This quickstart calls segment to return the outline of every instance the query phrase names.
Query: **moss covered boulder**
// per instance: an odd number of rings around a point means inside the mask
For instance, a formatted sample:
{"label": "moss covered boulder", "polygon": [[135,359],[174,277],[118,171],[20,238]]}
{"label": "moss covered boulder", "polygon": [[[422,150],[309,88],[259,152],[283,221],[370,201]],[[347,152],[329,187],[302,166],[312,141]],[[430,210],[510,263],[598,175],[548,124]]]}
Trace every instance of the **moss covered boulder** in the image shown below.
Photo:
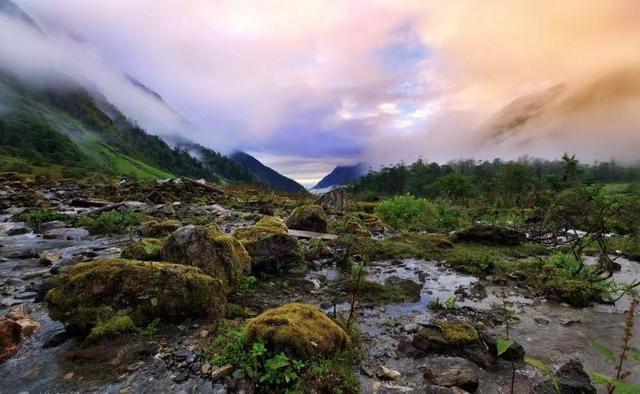
{"label": "moss covered boulder", "polygon": [[304,261],[304,256],[302,247],[296,239],[288,234],[288,229],[282,220],[276,217],[265,217],[256,223],[253,227],[237,229],[233,234],[243,245],[251,257],[253,270],[259,272],[273,273],[287,270],[293,267],[301,265]]}
{"label": "moss covered boulder", "polygon": [[317,205],[305,205],[295,208],[286,220],[286,226],[291,229],[318,232],[323,233],[327,233],[327,216],[322,208]]}
{"label": "moss covered boulder", "polygon": [[352,219],[348,219],[344,226],[344,231],[345,233],[363,237],[371,237],[371,232],[363,226],[359,224],[359,223]]}
{"label": "moss covered boulder", "polygon": [[251,259],[244,247],[238,240],[230,235],[222,233],[217,226],[201,226],[189,225],[180,228],[170,235],[165,242],[161,253],[164,261],[191,265],[199,268],[213,277],[221,280],[227,291],[236,284],[240,283],[245,276],[251,271]]}
{"label": "moss covered boulder", "polygon": [[181,227],[181,223],[176,220],[167,220],[161,221],[152,220],[145,222],[141,225],[140,229],[141,235],[148,237],[162,237],[167,235],[175,231]]}
{"label": "moss covered boulder", "polygon": [[330,356],[350,346],[350,339],[346,332],[319,308],[309,304],[292,303],[268,310],[250,321],[247,328],[249,342],[263,340],[268,348],[273,351],[282,351],[288,354],[304,358],[310,358],[317,355]]}
{"label": "moss covered boulder", "polygon": [[183,265],[119,259],[106,259],[86,263],[82,263],[69,267],[50,280],[47,286],[49,290],[45,297],[49,307],[49,314],[52,319],[64,322],[71,330],[87,331],[95,327],[99,321],[108,321],[111,317],[127,315],[137,325],[144,325],[156,318],[164,320],[175,320],[208,316],[216,318],[223,315],[226,298],[221,281],[205,274],[197,268]]}
{"label": "moss covered boulder", "polygon": [[148,238],[133,243],[124,248],[121,254],[121,258],[129,259],[147,261],[157,261],[161,260],[161,251],[164,244],[162,240],[153,238]]}
{"label": "moss covered boulder", "polygon": [[499,245],[514,246],[521,245],[524,241],[524,234],[518,231],[506,227],[483,223],[479,223],[457,231],[452,236],[452,240],[456,241],[471,242],[476,242],[494,245]]}

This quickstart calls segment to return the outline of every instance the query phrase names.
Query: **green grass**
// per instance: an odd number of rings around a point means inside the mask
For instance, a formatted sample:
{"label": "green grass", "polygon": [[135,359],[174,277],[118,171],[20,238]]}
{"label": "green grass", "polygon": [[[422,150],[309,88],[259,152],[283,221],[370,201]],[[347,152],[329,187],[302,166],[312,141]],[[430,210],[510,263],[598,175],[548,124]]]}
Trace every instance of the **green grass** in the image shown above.
{"label": "green grass", "polygon": [[116,175],[126,175],[141,180],[147,180],[164,179],[172,177],[172,174],[149,165],[134,159],[126,155],[117,152],[105,145],[101,144],[90,144],[88,150],[93,152],[99,157],[93,156],[98,160],[106,167],[112,171]]}

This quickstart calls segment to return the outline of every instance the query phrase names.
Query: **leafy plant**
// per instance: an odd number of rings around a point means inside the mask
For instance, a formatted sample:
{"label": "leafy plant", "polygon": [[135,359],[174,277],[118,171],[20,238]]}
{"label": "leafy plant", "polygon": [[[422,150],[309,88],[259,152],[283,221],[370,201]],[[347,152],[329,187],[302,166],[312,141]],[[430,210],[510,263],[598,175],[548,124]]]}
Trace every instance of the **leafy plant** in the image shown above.
{"label": "leafy plant", "polygon": [[152,337],[156,334],[157,330],[157,326],[160,322],[160,318],[156,318],[152,321],[145,327],[140,331],[140,335],[148,338]]}
{"label": "leafy plant", "polygon": [[96,234],[123,234],[128,232],[132,226],[138,225],[140,223],[141,215],[131,210],[121,211],[114,211],[103,212],[96,216],[83,215],[78,218],[77,225],[88,228],[91,233]]}
{"label": "leafy plant", "polygon": [[241,296],[245,295],[254,287],[257,282],[257,278],[253,276],[248,276],[244,278],[242,282],[238,284],[234,287],[233,292],[239,296]]}

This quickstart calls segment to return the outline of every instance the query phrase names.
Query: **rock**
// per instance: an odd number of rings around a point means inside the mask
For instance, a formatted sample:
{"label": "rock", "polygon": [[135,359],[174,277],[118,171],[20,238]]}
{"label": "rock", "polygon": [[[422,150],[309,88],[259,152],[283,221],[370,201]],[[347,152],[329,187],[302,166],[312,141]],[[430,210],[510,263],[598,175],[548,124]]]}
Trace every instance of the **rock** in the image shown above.
{"label": "rock", "polygon": [[389,277],[385,280],[385,284],[394,287],[405,299],[409,301],[416,302],[420,300],[421,295],[422,285],[411,280],[402,278],[394,275]]}
{"label": "rock", "polygon": [[25,234],[29,232],[29,230],[25,225],[21,224],[14,224],[11,228],[7,230],[6,234],[9,236],[13,236]]}
{"label": "rock", "polygon": [[393,370],[382,365],[381,365],[376,372],[376,376],[382,379],[390,380],[394,380],[400,377],[401,373],[395,370]]}
{"label": "rock", "polygon": [[43,233],[43,238],[48,239],[74,240],[83,240],[89,237],[89,231],[84,228],[54,228]]}
{"label": "rock", "polygon": [[[524,359],[526,352],[522,345],[515,341],[511,345],[504,353],[499,356],[499,358],[504,359],[510,361],[521,361]],[[487,335],[482,335],[481,338],[495,357],[498,357],[497,353],[497,338],[493,336]]]}
{"label": "rock", "polygon": [[36,330],[40,328],[40,323],[30,319],[25,318],[23,319],[16,320],[16,323],[20,325],[21,329],[21,334],[26,337],[27,337],[33,334]]}
{"label": "rock", "polygon": [[144,262],[134,260],[114,259],[106,259],[69,266],[47,283],[48,291],[45,298],[48,303],[50,318],[64,322],[72,330],[87,331],[95,326],[99,318],[103,319],[119,312],[124,311],[136,325],[142,326],[157,318],[167,321],[208,316],[217,318],[223,315],[226,299],[222,282],[207,275],[197,268],[176,264]]}
{"label": "rock", "polygon": [[592,386],[589,376],[585,371],[579,360],[572,359],[560,367],[555,373],[561,393],[566,394],[596,394],[596,390],[594,386]]}
{"label": "rock", "polygon": [[286,226],[291,229],[301,230],[322,233],[327,233],[327,217],[322,207],[315,205],[304,205],[296,208],[293,211],[286,220]]}
{"label": "rock", "polygon": [[17,352],[18,346],[20,341],[21,327],[19,324],[12,320],[4,317],[0,317],[0,362],[1,362],[7,359]]}
{"label": "rock", "polygon": [[38,250],[34,248],[30,248],[26,249],[14,252],[8,255],[9,260],[10,259],[23,259],[36,258],[40,255],[39,254]]}
{"label": "rock", "polygon": [[292,303],[268,310],[250,321],[247,327],[247,339],[249,343],[262,339],[270,350],[275,352],[283,351],[291,355],[307,359],[317,355],[330,356],[350,346],[350,339],[346,332],[319,308],[309,304]]}
{"label": "rock", "polygon": [[8,313],[6,315],[7,318],[14,320],[26,319],[30,316],[31,312],[31,309],[25,304],[21,304],[10,309]]}
{"label": "rock", "polygon": [[181,264],[186,264],[197,267],[213,277],[221,280],[226,291],[230,290],[232,286],[240,282],[251,270],[251,260],[247,252],[240,242],[230,235],[222,233],[217,226],[198,226],[191,225],[182,227],[171,234],[165,243],[161,252],[163,260]]}
{"label": "rock", "polygon": [[37,229],[38,233],[42,233],[55,229],[62,228],[66,227],[66,223],[62,221],[51,221],[40,224]]}
{"label": "rock", "polygon": [[334,214],[343,214],[346,209],[346,205],[345,192],[343,188],[337,188],[324,193],[321,197],[316,200],[315,204],[320,206],[327,212]]}
{"label": "rock", "polygon": [[48,265],[49,266],[54,264],[59,261],[62,257],[60,253],[55,251],[48,251],[40,254],[39,259],[39,263],[44,265]]}
{"label": "rock", "polygon": [[161,240],[153,238],[147,238],[130,244],[123,249],[121,253],[121,258],[148,261],[158,261],[162,259],[162,249],[164,244]]}
{"label": "rock", "polygon": [[370,237],[372,236],[371,232],[361,225],[352,219],[347,219],[347,220],[344,226],[344,231],[345,233],[363,237]]}
{"label": "rock", "polygon": [[479,342],[479,335],[475,328],[468,323],[460,322],[442,322],[436,325],[429,325],[419,331],[414,337],[412,343],[415,347],[424,351],[435,352],[442,352],[454,348]]}
{"label": "rock", "polygon": [[302,247],[295,237],[289,235],[287,227],[281,219],[274,217],[264,217],[252,227],[248,228],[239,228],[233,234],[242,244],[251,257],[253,270],[260,272],[274,273],[288,270],[291,268],[299,266],[304,263],[304,259]]}
{"label": "rock", "polygon": [[149,221],[145,222],[141,225],[140,231],[143,236],[156,238],[165,236],[175,231],[181,227],[181,223],[176,220],[167,220],[159,222],[154,220]]}
{"label": "rock", "polygon": [[471,393],[475,392],[479,385],[479,368],[471,362],[459,357],[437,357],[427,361],[424,375],[424,379],[429,383],[437,386],[441,386],[450,388],[454,387],[458,387]]}
{"label": "rock", "polygon": [[83,198],[74,198],[70,201],[70,205],[73,207],[89,208],[96,207],[104,207],[110,204],[110,202],[104,200],[88,198],[87,199]]}
{"label": "rock", "polygon": [[211,373],[211,379],[214,381],[221,379],[229,375],[229,374],[233,372],[234,368],[234,366],[230,364],[227,364],[212,370]]}
{"label": "rock", "polygon": [[453,241],[474,242],[486,243],[493,245],[499,245],[516,246],[522,244],[524,241],[524,234],[518,231],[506,227],[495,225],[482,223],[478,223],[455,232],[452,236]]}

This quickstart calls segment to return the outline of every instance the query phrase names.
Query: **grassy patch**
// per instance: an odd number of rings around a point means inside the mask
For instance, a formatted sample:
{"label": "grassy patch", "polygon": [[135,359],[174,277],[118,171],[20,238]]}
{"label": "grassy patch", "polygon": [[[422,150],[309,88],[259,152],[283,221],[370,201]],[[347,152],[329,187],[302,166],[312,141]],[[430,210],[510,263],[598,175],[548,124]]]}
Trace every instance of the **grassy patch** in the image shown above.
{"label": "grassy patch", "polygon": [[85,227],[93,234],[123,234],[129,231],[132,226],[136,226],[140,223],[141,215],[130,210],[121,212],[117,211],[103,212],[96,216],[85,215],[81,216],[77,219],[77,225]]}
{"label": "grassy patch", "polygon": [[36,209],[27,211],[15,217],[15,221],[22,221],[26,222],[29,226],[33,228],[37,228],[41,224],[46,222],[55,221],[68,221],[72,218],[68,215],[57,211],[46,209]]}

